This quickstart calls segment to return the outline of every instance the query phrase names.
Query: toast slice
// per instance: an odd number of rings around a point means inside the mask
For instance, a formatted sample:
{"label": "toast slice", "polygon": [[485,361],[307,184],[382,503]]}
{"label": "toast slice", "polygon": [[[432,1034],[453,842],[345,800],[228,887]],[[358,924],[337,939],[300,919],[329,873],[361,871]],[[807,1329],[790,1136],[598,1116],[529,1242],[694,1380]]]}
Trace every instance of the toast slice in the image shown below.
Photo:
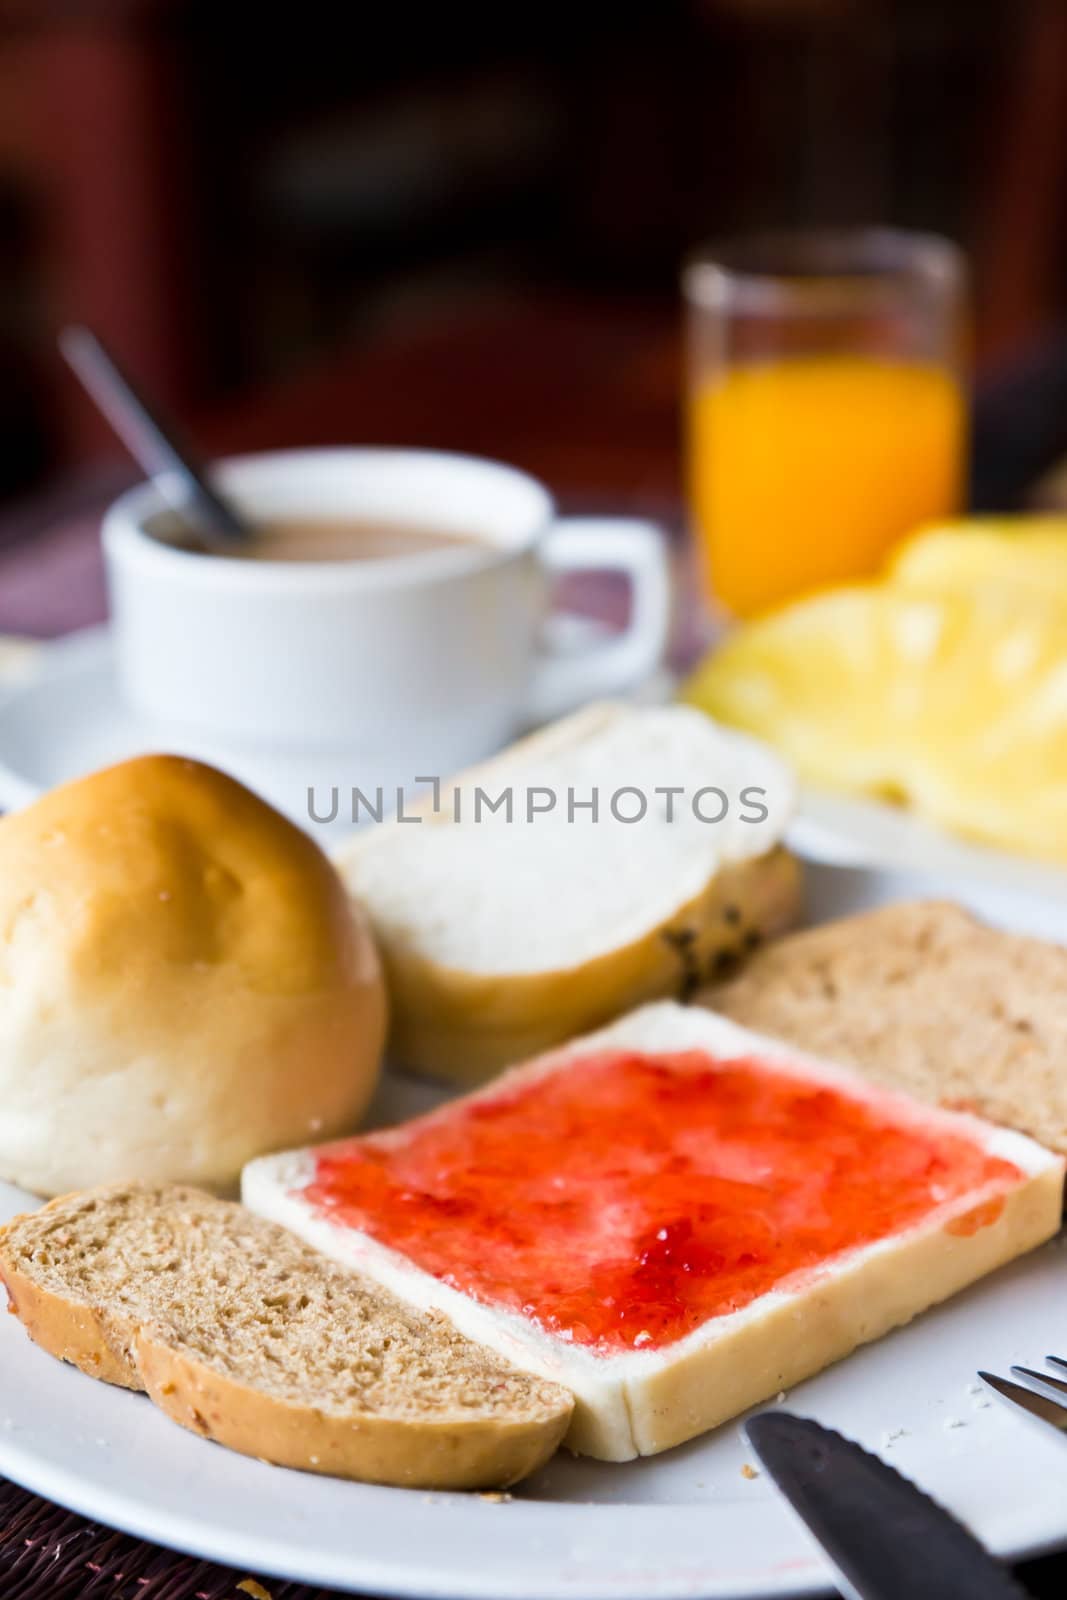
{"label": "toast slice", "polygon": [[931,901],[890,905],[788,936],[771,944],[734,980],[707,991],[708,1003],[735,1021],[854,1067],[874,1082],[942,1106],[967,1109],[991,1121],[1020,1130],[1060,1153],[1067,1151],[1067,947],[993,929],[956,904]]}
{"label": "toast slice", "polygon": [[663,1002],[505,1075],[493,1086],[398,1128],[251,1163],[242,1178],[246,1203],[423,1309],[442,1310],[463,1332],[574,1392],[577,1402],[567,1443],[579,1452],[617,1461],[660,1451],[706,1430],[819,1370],[1054,1234],[1060,1223],[1064,1162],[1018,1134],[879,1090],[850,1073],[740,1028],[706,1010]]}
{"label": "toast slice", "polygon": [[520,1371],[463,1337],[441,1316],[421,1313],[315,1253],[281,1228],[204,1192],[177,1186],[111,1186],[57,1199],[39,1211],[16,1218],[0,1231],[0,1270],[12,1308],[41,1348],[94,1376],[147,1394],[176,1423],[240,1452],[289,1467],[376,1483],[447,1489],[502,1487],[532,1472],[553,1453],[569,1422],[573,1401],[565,1390]]}
{"label": "toast slice", "polygon": [[371,919],[386,970],[391,1008],[390,1056],[410,1069],[467,1086],[654,998],[689,995],[767,937],[793,924],[800,906],[799,868],[780,843],[794,804],[794,786],[788,770],[765,745],[721,729],[691,707],[638,708],[602,703],[566,718],[443,786],[435,808],[431,793],[407,817],[357,834],[335,852],[335,864]]}

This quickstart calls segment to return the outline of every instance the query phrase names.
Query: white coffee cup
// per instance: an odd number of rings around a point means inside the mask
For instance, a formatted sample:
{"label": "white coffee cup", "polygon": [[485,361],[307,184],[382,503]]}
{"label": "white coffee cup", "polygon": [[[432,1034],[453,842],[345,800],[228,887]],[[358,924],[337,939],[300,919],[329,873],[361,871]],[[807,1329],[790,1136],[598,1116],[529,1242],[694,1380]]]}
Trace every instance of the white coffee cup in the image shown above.
{"label": "white coffee cup", "polygon": [[[239,559],[184,551],[153,535],[167,514],[172,486],[151,482],[123,496],[109,510],[102,526],[119,688],[130,704],[156,724],[184,731],[202,753],[231,755],[230,767],[269,774],[260,784],[291,810],[300,808],[301,775],[375,785],[409,784],[422,774],[446,774],[495,750],[526,726],[562,713],[590,698],[627,691],[652,674],[662,660],[669,620],[668,569],[662,535],[649,523],[619,518],[557,519],[550,493],[532,477],[496,462],[447,453],[396,449],[340,448],[281,452],[231,459],[218,464],[214,481],[250,519],[381,519],[466,534],[465,541],[387,559],[301,562]],[[544,636],[551,575],[585,569],[619,571],[629,579],[633,604],[627,628],[577,653],[550,649]]]}

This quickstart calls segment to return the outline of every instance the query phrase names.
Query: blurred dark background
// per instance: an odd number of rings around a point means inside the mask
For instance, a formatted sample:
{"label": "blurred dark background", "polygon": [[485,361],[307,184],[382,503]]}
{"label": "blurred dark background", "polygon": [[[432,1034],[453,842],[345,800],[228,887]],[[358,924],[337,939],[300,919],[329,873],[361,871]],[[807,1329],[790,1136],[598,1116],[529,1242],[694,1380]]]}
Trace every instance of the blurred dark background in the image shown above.
{"label": "blurred dark background", "polygon": [[[54,356],[55,327],[73,318],[94,324],[148,390],[212,446],[369,438],[505,449],[510,441],[473,412],[512,408],[515,438],[544,428],[553,393],[593,369],[567,456],[529,454],[535,468],[577,475],[581,449],[674,450],[678,261],[694,242],[752,225],[879,221],[946,232],[965,244],[974,264],[978,373],[1029,372],[1058,405],[1057,329],[1067,301],[1067,4],[1056,0],[538,0],[538,4],[339,6],[311,0],[284,7],[183,0],[0,0],[0,511],[70,483],[117,450]],[[630,410],[617,422],[603,410],[625,389]],[[20,514],[0,526],[27,535],[34,520]],[[508,401],[508,381],[529,394]]]}

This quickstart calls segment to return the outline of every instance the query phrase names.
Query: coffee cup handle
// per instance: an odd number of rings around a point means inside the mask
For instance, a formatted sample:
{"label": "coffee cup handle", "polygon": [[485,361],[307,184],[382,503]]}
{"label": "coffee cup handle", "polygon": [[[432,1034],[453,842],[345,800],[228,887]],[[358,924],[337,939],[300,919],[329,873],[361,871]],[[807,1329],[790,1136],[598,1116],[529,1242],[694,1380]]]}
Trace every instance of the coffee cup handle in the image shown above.
{"label": "coffee cup handle", "polygon": [[621,572],[629,581],[631,600],[630,620],[622,632],[579,652],[545,645],[536,662],[527,709],[530,722],[546,722],[598,697],[615,695],[635,688],[661,667],[667,643],[670,623],[670,580],[666,541],[656,524],[634,518],[589,517],[559,518],[546,532],[538,551],[542,565],[550,576],[570,572]]}

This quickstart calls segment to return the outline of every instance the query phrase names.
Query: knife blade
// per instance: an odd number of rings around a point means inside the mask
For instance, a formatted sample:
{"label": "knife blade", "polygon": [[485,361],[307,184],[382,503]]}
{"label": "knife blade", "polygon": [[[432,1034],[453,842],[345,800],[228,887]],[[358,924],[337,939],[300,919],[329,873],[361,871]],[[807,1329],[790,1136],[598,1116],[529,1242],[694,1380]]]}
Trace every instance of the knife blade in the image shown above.
{"label": "knife blade", "polygon": [[812,1420],[778,1410],[760,1413],[744,1424],[744,1432],[761,1464],[814,1537],[837,1572],[843,1593],[851,1600],[972,1600],[1026,1600],[1025,1592],[952,1515],[894,1469],[852,1441]]}

